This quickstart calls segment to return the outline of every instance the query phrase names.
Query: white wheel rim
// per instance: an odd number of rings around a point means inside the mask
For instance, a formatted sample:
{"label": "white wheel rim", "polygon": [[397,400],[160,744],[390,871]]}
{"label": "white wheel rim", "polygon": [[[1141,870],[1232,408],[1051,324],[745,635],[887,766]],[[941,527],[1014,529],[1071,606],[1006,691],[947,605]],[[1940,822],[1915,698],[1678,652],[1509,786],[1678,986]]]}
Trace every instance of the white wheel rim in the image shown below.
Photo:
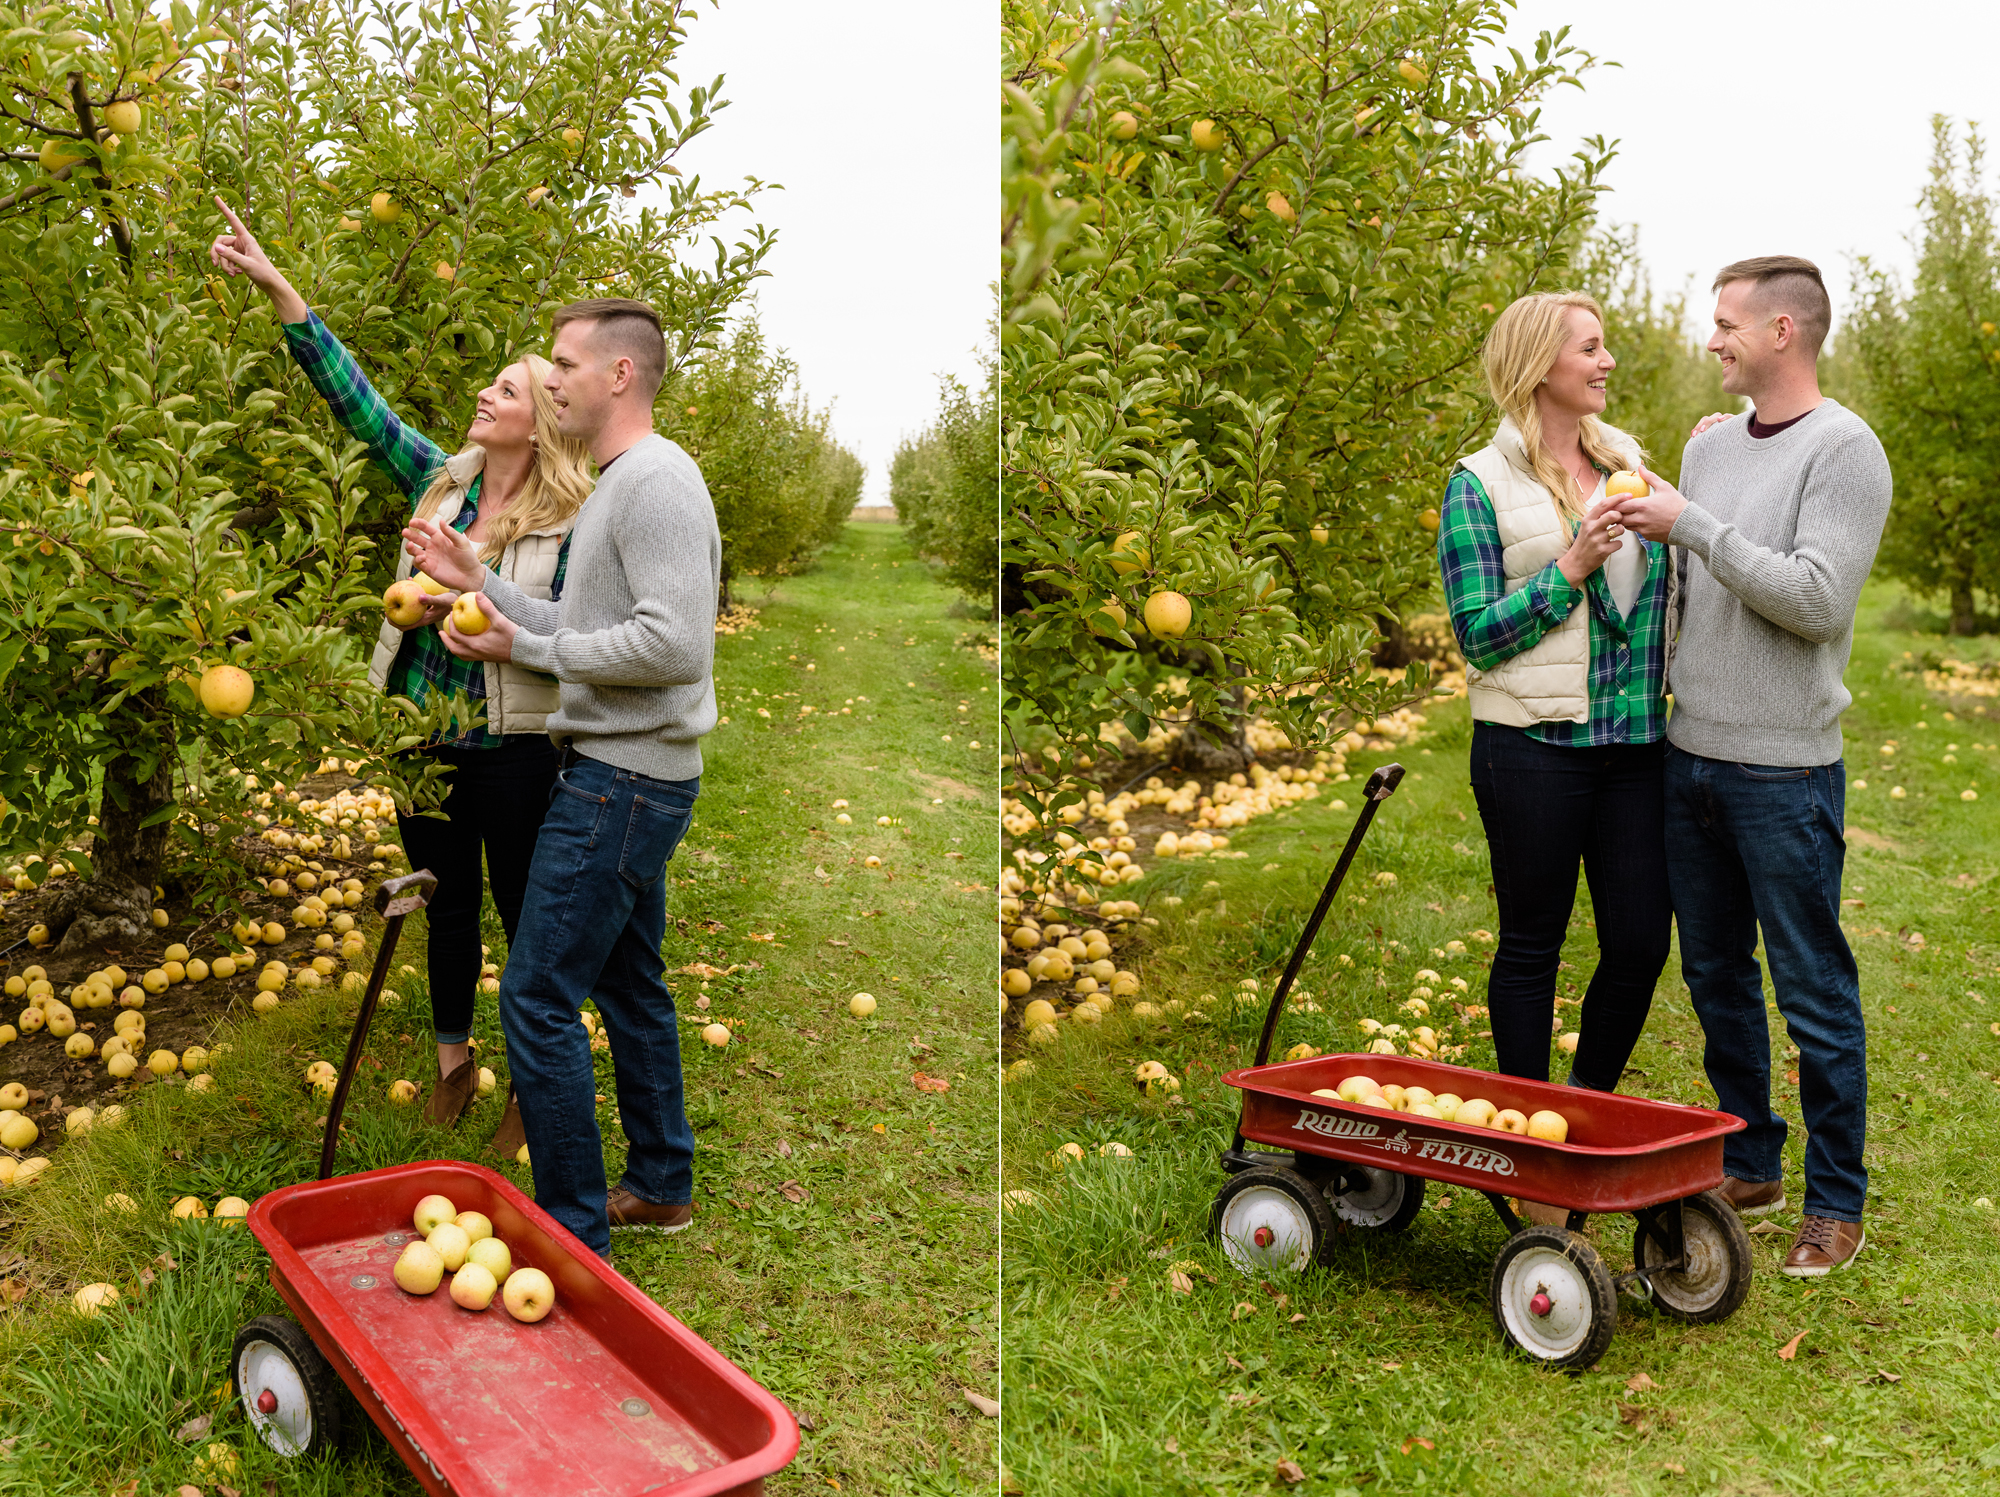
{"label": "white wheel rim", "polygon": [[1234,1194],[1225,1204],[1218,1232],[1227,1257],[1238,1270],[1252,1276],[1271,1272],[1302,1272],[1314,1260],[1313,1225],[1306,1208],[1290,1194],[1269,1186],[1251,1186]]}
{"label": "white wheel rim", "polygon": [[1359,1172],[1367,1177],[1368,1185],[1361,1190],[1331,1195],[1330,1202],[1337,1216],[1350,1224],[1371,1227],[1381,1226],[1392,1219],[1402,1204],[1407,1183],[1404,1176],[1396,1172],[1363,1166],[1349,1166],[1350,1173]]}
{"label": "white wheel rim", "polygon": [[[313,1422],[310,1402],[302,1376],[287,1352],[270,1342],[259,1340],[248,1343],[239,1355],[236,1369],[237,1387],[248,1419],[268,1446],[281,1455],[294,1456],[303,1453],[312,1440]],[[274,1395],[277,1407],[268,1415],[257,1408],[259,1395],[267,1389]]]}
{"label": "white wheel rim", "polygon": [[1648,1266],[1648,1278],[1656,1294],[1674,1309],[1687,1313],[1698,1313],[1718,1303],[1727,1291],[1730,1283],[1730,1256],[1722,1227],[1710,1218],[1689,1208],[1682,1212],[1685,1265],[1679,1269],[1653,1271],[1647,1263],[1660,1261],[1661,1248],[1649,1238],[1641,1238],[1639,1258],[1641,1266]]}
{"label": "white wheel rim", "polygon": [[[1507,1264],[1500,1287],[1499,1310],[1510,1336],[1526,1353],[1547,1360],[1558,1360],[1575,1352],[1588,1340],[1596,1314],[1587,1274],[1564,1253],[1539,1245],[1520,1251]],[[1530,1305],[1537,1294],[1547,1295],[1550,1305],[1547,1315],[1536,1315]]]}

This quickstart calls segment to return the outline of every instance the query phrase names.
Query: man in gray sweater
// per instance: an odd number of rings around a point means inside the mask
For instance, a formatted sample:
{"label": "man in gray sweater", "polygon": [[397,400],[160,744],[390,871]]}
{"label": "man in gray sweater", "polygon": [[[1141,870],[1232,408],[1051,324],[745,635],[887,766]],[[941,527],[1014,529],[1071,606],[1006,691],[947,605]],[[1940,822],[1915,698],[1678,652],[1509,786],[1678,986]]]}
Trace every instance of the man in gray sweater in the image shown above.
{"label": "man in gray sweater", "polygon": [[[468,635],[447,624],[444,641],[460,657],[515,662],[556,676],[562,704],[546,725],[561,752],[556,788],[539,833],[519,930],[503,974],[498,1002],[539,1204],[595,1251],[608,1256],[611,1228],[679,1232],[691,1223],[693,1138],[685,1115],[676,1012],[663,972],[665,865],[690,824],[703,768],[699,741],[717,722],[712,667],[721,543],[710,498],[693,458],[652,429],[652,407],[664,370],[664,342],[657,314],[636,300],[594,299],[558,311],[547,384],[561,410],[560,430],[588,443],[601,477],[574,524],[560,603],[530,597],[480,564],[473,546],[449,527],[418,520],[405,533],[416,566],[479,603],[487,627]],[[578,1017],[585,1000],[594,999],[609,1036],[628,1163],[617,1191],[607,1191],[589,1037]]]}
{"label": "man in gray sweater", "polygon": [[1667,729],[1667,857],[1685,977],[1706,1037],[1705,1066],[1720,1107],[1749,1125],[1726,1141],[1724,1198],[1746,1216],[1785,1207],[1782,1160],[1787,1125],[1770,1106],[1770,1041],[1756,945],[1761,930],[1778,1009],[1798,1050],[1799,1099],[1806,1130],[1804,1219],[1782,1270],[1795,1277],[1821,1276],[1850,1262],[1864,1244],[1866,1061],[1857,967],[1838,920],[1845,823],[1841,715],[1852,700],[1841,680],[1851,652],[1854,613],[1891,504],[1891,472],[1882,446],[1863,420],[1819,392],[1815,362],[1832,316],[1818,268],[1801,258],[1774,256],[1736,262],[1718,273],[1713,351],[1722,359],[1725,391],[1750,397],[1755,411],[1698,429],[1683,455],[1682,492],[1647,472],[1651,495],[1620,502],[1624,525],[1690,552],[1680,632],[1668,676],[1674,705]]}

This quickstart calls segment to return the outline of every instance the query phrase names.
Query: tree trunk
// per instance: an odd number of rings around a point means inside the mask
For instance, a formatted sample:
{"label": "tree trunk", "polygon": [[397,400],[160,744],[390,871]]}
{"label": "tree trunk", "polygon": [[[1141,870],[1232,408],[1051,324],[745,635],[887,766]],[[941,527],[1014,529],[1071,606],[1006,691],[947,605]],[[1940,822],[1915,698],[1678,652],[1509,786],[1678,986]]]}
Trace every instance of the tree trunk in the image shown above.
{"label": "tree trunk", "polygon": [[1968,581],[1955,581],[1950,588],[1950,622],[1948,632],[1955,636],[1969,636],[1978,632],[1974,593]]}
{"label": "tree trunk", "polygon": [[1217,739],[1201,725],[1191,724],[1183,731],[1175,757],[1176,762],[1201,776],[1226,778],[1234,774],[1245,772],[1256,757],[1247,742],[1246,724],[1240,721],[1227,738]]}
{"label": "tree trunk", "polygon": [[[45,920],[61,954],[77,953],[89,949],[135,945],[151,936],[152,893],[164,855],[169,824],[164,820],[142,827],[147,818],[174,801],[172,735],[163,732],[164,743],[152,774],[143,778],[141,759],[129,750],[122,750],[106,762],[96,827],[90,851],[94,877],[53,899]],[[158,705],[149,699],[137,699],[142,710]],[[124,719],[143,731],[145,720]],[[152,719],[164,727],[164,713]]]}

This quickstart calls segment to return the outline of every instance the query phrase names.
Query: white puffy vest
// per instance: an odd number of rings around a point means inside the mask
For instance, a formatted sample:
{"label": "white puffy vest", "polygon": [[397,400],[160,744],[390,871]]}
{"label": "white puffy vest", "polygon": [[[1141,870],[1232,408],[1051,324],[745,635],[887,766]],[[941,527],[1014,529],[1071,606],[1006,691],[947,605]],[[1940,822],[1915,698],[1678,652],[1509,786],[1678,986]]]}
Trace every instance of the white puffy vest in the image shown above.
{"label": "white puffy vest", "polygon": [[[1471,711],[1475,719],[1523,728],[1550,720],[1589,720],[1589,605],[1581,599],[1561,624],[1545,633],[1534,646],[1485,671],[1469,666],[1466,672]],[[1529,465],[1518,430],[1510,418],[1503,418],[1490,444],[1457,464],[1477,477],[1492,504],[1502,545],[1506,592],[1515,592],[1569,548],[1572,532],[1551,495]],[[1607,426],[1602,429],[1632,469],[1640,462],[1638,445],[1626,434]]]}
{"label": "white puffy vest", "polygon": [[[547,717],[559,709],[561,688],[555,676],[511,663],[485,662],[484,673],[487,729],[498,734],[543,733]],[[549,600],[561,546],[575,517],[568,522],[519,535],[505,548],[493,571],[536,599]],[[435,511],[441,516],[456,516],[474,477],[483,469],[484,450],[475,446],[448,458],[444,469],[453,486]],[[389,672],[401,647],[403,632],[384,620],[369,668],[369,682],[378,690],[386,690]],[[396,581],[412,576],[411,560],[398,535]]]}

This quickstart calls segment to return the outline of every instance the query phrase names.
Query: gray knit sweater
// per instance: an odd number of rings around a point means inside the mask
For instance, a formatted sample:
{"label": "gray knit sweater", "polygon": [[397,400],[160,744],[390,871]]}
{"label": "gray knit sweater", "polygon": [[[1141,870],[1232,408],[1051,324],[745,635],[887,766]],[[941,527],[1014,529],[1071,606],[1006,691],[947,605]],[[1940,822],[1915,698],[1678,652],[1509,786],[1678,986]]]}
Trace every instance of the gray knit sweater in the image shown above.
{"label": "gray knit sweater", "polygon": [[1684,751],[1723,761],[1792,767],[1830,764],[1842,756],[1841,714],[1852,700],[1841,680],[1851,652],[1854,612],[1875,555],[1891,501],[1891,472],[1882,446],[1865,422],[1830,398],[1790,428],[1762,440],[1749,436],[1747,415],[1719,424],[1688,443],[1679,486],[1689,501],[1668,539],[1691,553],[1679,640],[1668,675],[1673,702],[1667,738]]}
{"label": "gray knit sweater", "polygon": [[573,524],[560,602],[533,599],[489,570],[483,593],[496,609],[521,627],[512,647],[515,663],[554,674],[561,683],[561,706],[545,723],[552,741],[572,738],[579,753],[614,766],[664,780],[693,779],[703,771],[699,741],[717,722],[712,672],[721,544],[712,504],[697,464],[681,447],[653,433],[616,458],[602,476]]}

